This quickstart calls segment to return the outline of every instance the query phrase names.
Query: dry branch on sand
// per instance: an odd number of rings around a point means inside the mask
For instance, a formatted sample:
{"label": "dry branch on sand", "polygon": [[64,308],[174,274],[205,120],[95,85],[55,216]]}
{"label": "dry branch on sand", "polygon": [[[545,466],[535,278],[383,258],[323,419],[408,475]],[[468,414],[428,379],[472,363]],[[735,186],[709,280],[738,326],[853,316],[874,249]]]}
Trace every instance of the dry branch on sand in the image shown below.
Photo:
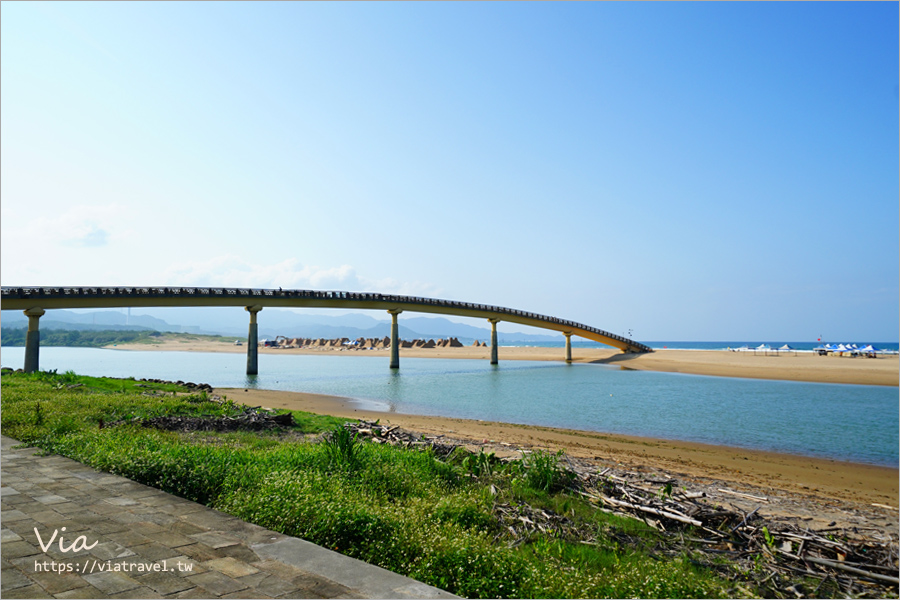
{"label": "dry branch on sand", "polygon": [[[858,528],[833,527],[818,531],[801,526],[809,517],[766,515],[771,498],[715,486],[704,491],[690,490],[675,477],[658,473],[649,478],[646,474],[610,468],[599,470],[589,462],[565,458],[565,466],[574,473],[572,489],[602,511],[639,520],[658,530],[661,535],[653,553],[660,556],[685,557],[695,563],[710,568],[735,581],[755,584],[761,594],[794,598],[822,595],[850,595],[862,597],[879,597],[898,594],[898,538],[883,532],[872,534]],[[509,534],[510,545],[519,545],[539,533],[588,544],[596,543],[596,530],[578,526],[566,517],[522,504],[496,502],[493,511],[500,524],[501,535]],[[438,436],[425,436],[375,422],[361,422],[344,426],[375,442],[422,449],[431,448],[439,458],[471,443]],[[738,508],[728,500],[733,497],[756,504],[752,510]],[[639,542],[620,532],[610,533],[620,542]],[[528,449],[512,448],[527,455]]]}

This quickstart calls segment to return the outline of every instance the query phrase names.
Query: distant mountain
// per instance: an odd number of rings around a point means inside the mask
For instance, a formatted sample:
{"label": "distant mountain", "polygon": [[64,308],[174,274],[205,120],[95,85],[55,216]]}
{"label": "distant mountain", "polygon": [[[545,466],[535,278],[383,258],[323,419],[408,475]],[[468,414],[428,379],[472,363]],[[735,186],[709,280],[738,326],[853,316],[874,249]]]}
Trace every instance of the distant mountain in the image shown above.
{"label": "distant mountain", "polygon": [[[148,316],[131,316],[126,324],[126,315],[109,311],[88,314],[62,310],[48,311],[47,315],[40,320],[40,328],[48,330],[133,330],[180,331],[180,329],[170,326],[164,321]],[[0,316],[0,322],[4,328],[26,328],[29,320],[19,311],[4,310]]]}
{"label": "distant mountain", "polygon": [[[146,329],[163,332],[179,332],[232,336],[247,336],[249,319],[247,312],[237,307],[196,308],[134,309],[130,316],[120,311],[109,310],[84,313],[67,310],[51,310],[41,320],[40,329],[105,330],[127,329],[134,330]],[[377,319],[363,314],[325,315],[319,314],[305,314],[287,310],[264,310],[258,316],[260,338],[273,338],[277,336],[323,338],[347,337],[352,339],[390,336],[390,321]],[[399,318],[399,334],[402,339],[455,337],[467,344],[474,340],[490,341],[490,328],[454,322],[442,317],[417,317],[404,315]],[[548,335],[499,332],[498,337],[499,343],[560,341],[559,335]],[[19,311],[4,310],[0,316],[3,327],[27,327],[27,318]]]}

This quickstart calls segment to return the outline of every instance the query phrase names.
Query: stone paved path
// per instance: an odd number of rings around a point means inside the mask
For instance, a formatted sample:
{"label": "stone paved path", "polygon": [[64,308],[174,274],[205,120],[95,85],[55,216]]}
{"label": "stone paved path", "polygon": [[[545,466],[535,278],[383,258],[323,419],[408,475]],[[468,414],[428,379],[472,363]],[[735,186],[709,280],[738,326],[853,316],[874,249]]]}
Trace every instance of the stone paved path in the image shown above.
{"label": "stone paved path", "polygon": [[56,455],[40,456],[35,448],[14,448],[19,442],[0,435],[0,509],[0,597],[9,598],[453,598],[449,593],[292,537],[276,533],[200,505]]}

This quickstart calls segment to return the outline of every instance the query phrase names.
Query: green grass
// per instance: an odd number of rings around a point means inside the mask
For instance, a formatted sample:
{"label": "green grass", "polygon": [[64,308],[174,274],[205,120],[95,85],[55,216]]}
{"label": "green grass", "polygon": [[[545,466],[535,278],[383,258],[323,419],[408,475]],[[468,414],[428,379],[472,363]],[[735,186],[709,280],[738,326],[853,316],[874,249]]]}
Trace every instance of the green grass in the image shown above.
{"label": "green grass", "polygon": [[[656,533],[636,521],[616,518],[592,509],[589,504],[559,489],[559,479],[568,477],[553,455],[533,455],[531,462],[503,464],[489,455],[455,456],[443,462],[430,453],[361,442],[334,429],[335,418],[305,419],[297,429],[301,432],[331,431],[325,443],[312,443],[294,435],[207,432],[184,434],[147,429],[133,424],[100,428],[98,422],[161,414],[222,415],[242,410],[235,404],[211,402],[202,395],[148,396],[131,381],[79,377],[73,374],[6,374],[2,380],[2,432],[16,439],[207,505],[268,528],[296,536],[467,597],[719,597],[727,594],[728,582],[683,560],[658,561],[642,550],[624,546],[604,534],[612,528],[642,537],[652,546]],[[515,547],[492,512],[495,502],[527,502],[565,515],[598,539],[596,545],[538,535]]]}

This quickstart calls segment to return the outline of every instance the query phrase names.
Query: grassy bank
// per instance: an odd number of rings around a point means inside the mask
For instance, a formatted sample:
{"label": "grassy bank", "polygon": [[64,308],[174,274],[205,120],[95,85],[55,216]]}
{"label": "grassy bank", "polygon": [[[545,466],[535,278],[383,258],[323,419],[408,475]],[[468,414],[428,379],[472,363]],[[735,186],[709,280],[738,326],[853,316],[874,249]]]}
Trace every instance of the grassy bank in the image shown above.
{"label": "grassy bank", "polygon": [[[570,476],[553,455],[537,454],[527,461],[501,463],[489,455],[453,454],[440,460],[433,452],[358,442],[331,417],[294,412],[296,425],[283,431],[254,433],[172,432],[141,427],[138,420],[162,416],[237,416],[246,408],[200,394],[185,394],[177,386],[49,373],[3,375],[2,432],[16,439],[210,506],[271,529],[299,537],[461,595],[472,597],[719,597],[729,595],[729,583],[684,559],[658,559],[652,551],[658,540],[656,532],[637,521],[607,515],[563,489]],[[566,516],[569,526],[515,539],[497,516],[497,505]]]}

